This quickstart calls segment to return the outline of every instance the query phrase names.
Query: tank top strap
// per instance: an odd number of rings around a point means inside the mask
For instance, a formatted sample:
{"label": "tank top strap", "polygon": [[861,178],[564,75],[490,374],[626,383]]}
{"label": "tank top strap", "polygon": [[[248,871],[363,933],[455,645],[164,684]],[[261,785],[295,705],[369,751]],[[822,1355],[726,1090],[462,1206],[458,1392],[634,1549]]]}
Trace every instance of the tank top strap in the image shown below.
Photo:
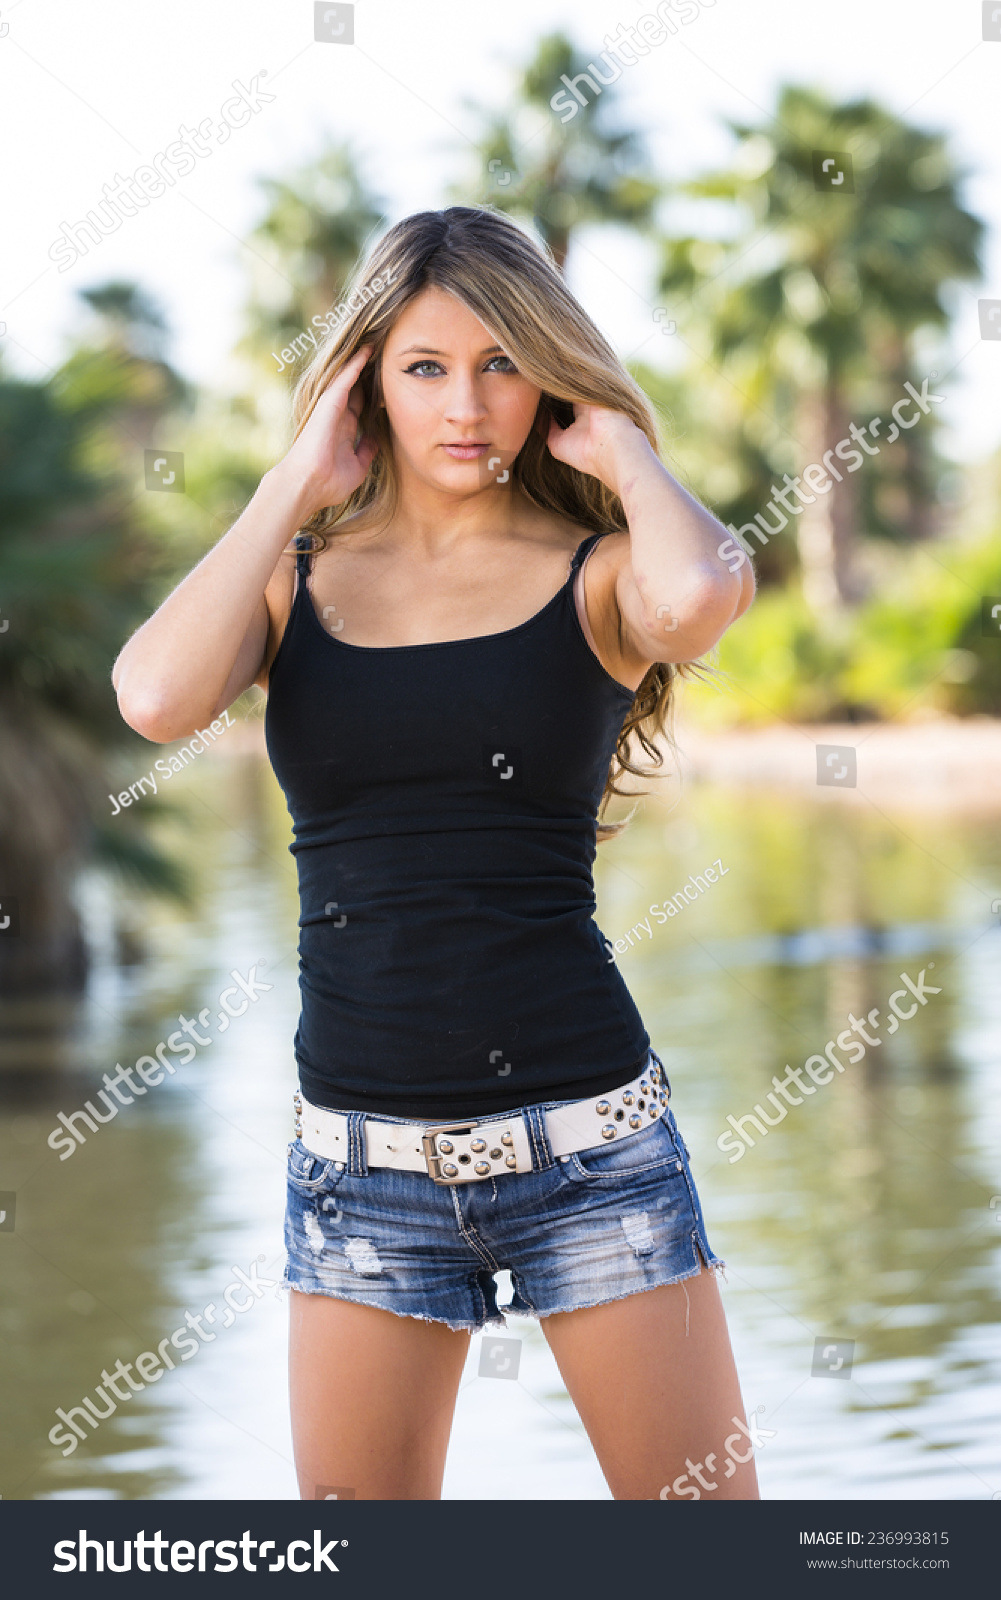
{"label": "tank top strap", "polygon": [[313,554],[312,549],[312,535],[308,533],[297,533],[293,542],[296,552],[296,571],[299,581],[299,587],[306,587],[306,583],[311,571]]}
{"label": "tank top strap", "polygon": [[575,578],[583,563],[594,547],[607,534],[599,532],[590,535],[584,539],[574,552],[570,566],[568,580]]}

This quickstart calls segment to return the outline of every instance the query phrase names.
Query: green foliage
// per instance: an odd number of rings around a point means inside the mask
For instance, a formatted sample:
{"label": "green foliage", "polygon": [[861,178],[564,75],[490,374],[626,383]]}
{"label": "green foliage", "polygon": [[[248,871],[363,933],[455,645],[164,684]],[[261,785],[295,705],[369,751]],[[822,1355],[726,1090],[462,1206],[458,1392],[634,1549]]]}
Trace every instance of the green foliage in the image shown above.
{"label": "green foliage", "polygon": [[[788,86],[780,92],[775,116],[757,126],[730,123],[737,145],[733,164],[683,186],[683,192],[705,210],[704,229],[664,240],[659,289],[691,352],[689,382],[707,391],[719,416],[717,448],[741,460],[741,479],[732,496],[714,505],[722,520],[740,524],[763,506],[762,481],[820,459],[852,420],[863,425],[901,396],[904,379],[922,381],[917,342],[949,324],[949,286],[977,277],[983,224],[960,203],[961,176],[942,135],[915,128],[869,99],[836,104],[817,91]],[[914,540],[935,532],[943,469],[935,454],[935,414],[884,448],[848,488],[836,487],[830,503],[846,501],[844,575],[849,570],[852,544],[858,536]],[[846,154],[853,165],[854,192],[817,190],[813,156],[826,150]]]}
{"label": "green foliage", "polygon": [[524,70],[509,113],[490,118],[480,139],[481,169],[471,185],[455,191],[457,198],[484,204],[530,219],[562,268],[573,229],[587,223],[616,223],[643,231],[649,228],[661,186],[643,167],[642,142],[636,132],[618,124],[615,88],[608,88],[563,124],[549,106],[564,74],[573,77],[589,65],[563,33],[544,36]]}
{"label": "green foliage", "polygon": [[283,178],[264,177],[258,181],[267,198],[267,209],[251,235],[253,254],[250,259],[251,289],[247,312],[247,332],[241,346],[268,372],[279,375],[270,352],[281,350],[289,341],[312,327],[311,318],[332,310],[361,253],[384,217],[383,202],[368,188],[347,146],[331,144],[314,160]]}
{"label": "green foliage", "polygon": [[911,719],[936,714],[1001,716],[1001,637],[981,634],[981,597],[1001,594],[1001,548],[996,535],[972,545],[933,543],[904,558],[895,557],[881,587],[851,614],[817,620],[795,587],[761,592],[750,610],[721,641],[718,652],[719,677],[713,687],[687,684],[683,692],[687,713],[706,725],[763,724],[780,718],[792,721]]}
{"label": "green foliage", "polygon": [[[86,956],[71,893],[75,872],[88,860],[97,857],[160,893],[184,894],[183,874],[150,843],[142,819],[124,817],[117,838],[101,843],[107,819],[108,764],[143,747],[120,717],[110,677],[112,664],[128,634],[148,616],[157,558],[134,501],[146,443],[159,415],[185,397],[185,388],[161,360],[136,352],[152,326],[150,308],[124,285],[88,295],[100,323],[94,342],[79,344],[52,378],[41,385],[6,376],[0,379],[0,588],[4,626],[0,632],[0,714],[5,759],[0,766],[0,879],[22,901],[20,940],[5,943],[0,973],[15,989],[77,987],[86,973]],[[129,308],[138,309],[139,327],[131,329]]]}
{"label": "green foliage", "polygon": [[[941,137],[912,127],[870,100],[834,104],[818,92],[786,86],[779,95],[775,117],[761,127],[729,124],[739,143],[735,165],[684,186],[689,195],[730,205],[730,233],[719,240],[694,236],[666,242],[660,289],[694,311],[712,315],[712,346],[718,357],[742,354],[753,372],[767,362],[799,388],[802,361],[810,372],[870,372],[873,334],[898,337],[930,325],[944,327],[950,314],[942,292],[948,283],[977,276],[983,225],[959,204],[960,177]],[[854,194],[819,191],[814,182],[813,157],[817,150],[845,151],[853,160]]]}
{"label": "green foliage", "polygon": [[[151,493],[139,495],[136,514],[149,552],[150,612],[164,597],[230,527],[252,497],[262,477],[287,445],[285,414],[272,425],[262,418],[255,402],[235,401],[203,392],[189,415],[172,417],[169,426],[160,429],[164,447],[184,454],[185,494]],[[141,452],[136,459],[136,472],[142,474]]]}
{"label": "green foliage", "polygon": [[109,680],[110,667],[125,632],[138,621],[144,556],[133,535],[133,523],[123,486],[94,468],[95,432],[117,400],[108,400],[108,385],[85,386],[74,383],[72,369],[63,368],[49,384],[37,386],[6,378],[0,385],[0,576],[8,625],[0,650],[0,697],[27,710],[34,702],[56,711],[76,728],[105,742],[120,740],[122,727]]}

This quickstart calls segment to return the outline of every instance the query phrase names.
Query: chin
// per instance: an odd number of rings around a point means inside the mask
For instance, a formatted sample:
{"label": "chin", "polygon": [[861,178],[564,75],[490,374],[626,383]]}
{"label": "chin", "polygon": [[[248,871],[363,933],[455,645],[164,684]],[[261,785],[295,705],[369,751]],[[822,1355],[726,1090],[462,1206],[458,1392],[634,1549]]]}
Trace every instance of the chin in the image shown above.
{"label": "chin", "polygon": [[439,460],[428,464],[419,474],[427,486],[446,492],[465,494],[475,491],[480,485],[477,469],[479,464],[476,460],[464,462],[449,459],[444,464]]}

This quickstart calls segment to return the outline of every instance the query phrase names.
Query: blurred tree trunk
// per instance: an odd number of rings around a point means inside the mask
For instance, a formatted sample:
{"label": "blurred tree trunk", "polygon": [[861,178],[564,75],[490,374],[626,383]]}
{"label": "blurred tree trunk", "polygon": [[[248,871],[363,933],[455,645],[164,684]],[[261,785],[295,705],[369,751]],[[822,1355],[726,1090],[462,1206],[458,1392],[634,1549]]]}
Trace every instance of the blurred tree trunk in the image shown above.
{"label": "blurred tree trunk", "polygon": [[74,780],[71,756],[24,724],[6,708],[0,707],[0,919],[11,916],[10,927],[0,930],[0,994],[11,999],[36,993],[79,992],[84,986],[89,964],[86,944],[72,892],[86,831],[88,811],[78,782]]}
{"label": "blurred tree trunk", "polygon": [[[803,591],[808,604],[816,613],[845,606],[859,597],[855,572],[854,553],[856,536],[857,502],[854,480],[842,458],[832,457],[834,470],[823,465],[824,455],[846,436],[850,417],[835,380],[829,380],[819,394],[808,397],[801,410],[801,435],[808,453],[807,462],[822,466],[834,485],[827,493],[817,493],[813,504],[805,505],[796,522]],[[816,493],[807,485],[803,485],[804,494]]]}

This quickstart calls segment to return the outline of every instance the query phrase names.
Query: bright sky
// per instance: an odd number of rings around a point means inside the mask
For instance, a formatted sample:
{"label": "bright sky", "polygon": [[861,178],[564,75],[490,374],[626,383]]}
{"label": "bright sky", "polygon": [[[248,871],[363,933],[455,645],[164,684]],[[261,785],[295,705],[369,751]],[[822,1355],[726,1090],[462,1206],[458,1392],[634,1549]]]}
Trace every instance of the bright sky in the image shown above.
{"label": "bright sky", "polygon": [[[176,0],[168,7],[125,0],[14,0],[0,10],[0,126],[5,234],[0,271],[1,342],[13,370],[39,376],[57,359],[78,316],[76,291],[113,278],[135,278],[164,305],[174,334],[169,356],[192,379],[224,387],[228,353],[238,333],[250,254],[241,241],[263,210],[257,176],[280,173],[314,155],[324,134],[352,140],[391,217],[447,202],[447,186],[472,159],[482,112],[505,107],[520,63],[543,32],[565,28],[590,58],[602,49],[604,35],[654,9],[656,0],[509,0],[497,7],[452,0],[368,0],[316,8],[337,29],[353,9],[354,45],[314,42],[310,0]],[[706,0],[696,16],[623,73],[617,86],[628,120],[647,133],[656,165],[663,174],[685,176],[728,157],[722,118],[757,121],[771,108],[780,82],[809,83],[837,97],[873,96],[922,126],[946,130],[969,175],[965,201],[989,226],[984,283],[961,292],[953,348],[939,381],[956,456],[977,457],[1001,443],[998,395],[1001,343],[979,338],[977,297],[1001,298],[1001,150],[996,119],[1001,83],[1001,40],[982,40],[982,12],[1001,26],[1001,1],[845,0],[831,8],[796,0]],[[652,253],[627,236],[591,229],[570,261],[570,284],[622,354],[658,363],[670,353],[653,316]],[[102,200],[102,190],[166,151],[181,125],[218,124],[236,79],[248,87],[257,74],[260,90],[274,95],[219,141],[211,131],[206,156],[62,272],[48,254],[64,222],[78,220]]]}

